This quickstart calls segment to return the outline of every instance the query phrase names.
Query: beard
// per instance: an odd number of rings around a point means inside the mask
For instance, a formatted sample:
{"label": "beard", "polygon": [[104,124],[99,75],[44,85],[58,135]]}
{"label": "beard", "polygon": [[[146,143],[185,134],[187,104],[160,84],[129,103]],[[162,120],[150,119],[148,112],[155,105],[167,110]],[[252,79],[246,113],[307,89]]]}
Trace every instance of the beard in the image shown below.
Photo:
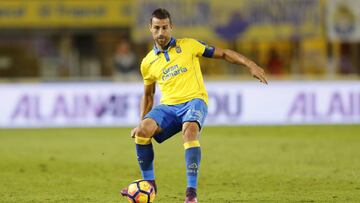
{"label": "beard", "polygon": [[163,47],[166,46],[167,42],[168,44],[168,38],[163,36],[161,36],[157,38],[156,41],[159,45]]}

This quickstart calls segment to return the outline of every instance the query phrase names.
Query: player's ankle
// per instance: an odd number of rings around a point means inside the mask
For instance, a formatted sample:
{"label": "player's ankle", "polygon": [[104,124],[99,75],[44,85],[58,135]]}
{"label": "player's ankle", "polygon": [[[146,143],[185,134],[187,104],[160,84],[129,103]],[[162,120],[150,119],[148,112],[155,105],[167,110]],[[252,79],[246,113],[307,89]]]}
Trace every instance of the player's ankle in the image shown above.
{"label": "player's ankle", "polygon": [[157,192],[157,186],[155,180],[147,180],[154,188],[156,194]]}
{"label": "player's ankle", "polygon": [[186,192],[186,197],[190,198],[191,199],[196,198],[197,197],[196,188],[191,187],[187,187]]}

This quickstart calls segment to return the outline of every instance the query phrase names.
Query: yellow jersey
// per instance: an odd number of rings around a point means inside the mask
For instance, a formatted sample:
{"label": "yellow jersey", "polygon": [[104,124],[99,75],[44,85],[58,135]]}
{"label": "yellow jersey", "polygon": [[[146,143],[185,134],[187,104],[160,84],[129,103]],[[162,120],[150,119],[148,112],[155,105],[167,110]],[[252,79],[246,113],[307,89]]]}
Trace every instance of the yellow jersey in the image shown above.
{"label": "yellow jersey", "polygon": [[212,57],[215,49],[214,48],[194,39],[189,38],[179,39],[171,38],[171,39],[165,50],[161,51],[154,44],[154,48],[143,58],[141,65],[141,72],[145,86],[158,82],[162,95],[161,100],[161,104],[174,105],[186,102],[196,98],[202,99],[208,104],[208,95],[204,83],[200,67],[199,57],[203,56],[208,57]]}

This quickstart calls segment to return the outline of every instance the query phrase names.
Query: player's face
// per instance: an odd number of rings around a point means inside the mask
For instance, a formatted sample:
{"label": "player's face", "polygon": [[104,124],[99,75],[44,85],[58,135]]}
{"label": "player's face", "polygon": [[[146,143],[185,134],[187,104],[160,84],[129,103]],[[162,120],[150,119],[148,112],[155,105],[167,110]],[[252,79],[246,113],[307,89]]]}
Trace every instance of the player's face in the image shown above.
{"label": "player's face", "polygon": [[152,34],[153,38],[158,45],[162,47],[165,47],[169,41],[171,37],[172,26],[170,22],[169,18],[163,19],[159,19],[154,17],[152,18],[152,22],[150,25],[150,31]]}

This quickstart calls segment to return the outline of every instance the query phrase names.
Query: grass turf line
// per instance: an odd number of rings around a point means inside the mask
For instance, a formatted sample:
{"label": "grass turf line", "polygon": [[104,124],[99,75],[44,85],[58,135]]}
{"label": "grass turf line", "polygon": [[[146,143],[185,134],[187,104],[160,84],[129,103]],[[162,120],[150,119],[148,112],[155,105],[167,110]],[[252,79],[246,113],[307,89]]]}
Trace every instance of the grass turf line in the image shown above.
{"label": "grass turf line", "polygon": [[[286,126],[248,127],[205,127],[201,135],[202,161],[200,168],[199,192],[199,201],[204,203],[241,202],[360,202],[360,126]],[[36,129],[0,130],[0,202],[88,202],[124,202],[128,201],[118,196],[118,191],[132,181],[141,177],[137,163],[133,140],[128,137],[130,128],[113,128],[95,129]],[[155,203],[183,202],[186,183],[184,153],[180,134],[162,144],[154,144],[155,152],[155,168],[159,192],[156,198]]]}

